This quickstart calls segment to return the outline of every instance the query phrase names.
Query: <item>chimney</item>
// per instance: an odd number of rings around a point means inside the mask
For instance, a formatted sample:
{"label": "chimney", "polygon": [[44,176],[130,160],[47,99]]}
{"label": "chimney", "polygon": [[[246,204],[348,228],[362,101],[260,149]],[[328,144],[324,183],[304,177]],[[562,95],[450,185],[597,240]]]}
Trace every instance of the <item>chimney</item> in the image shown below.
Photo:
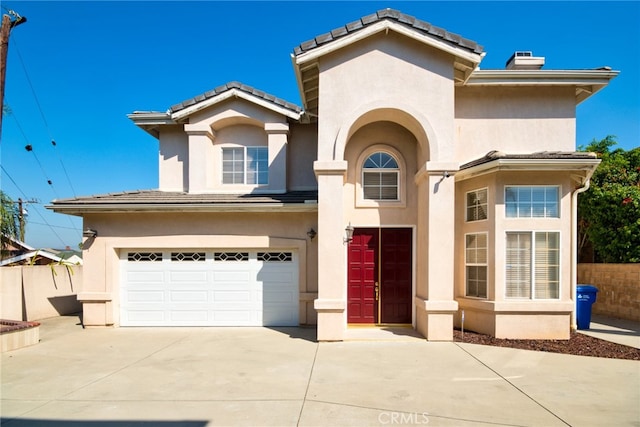
{"label": "chimney", "polygon": [[534,57],[531,51],[516,51],[509,59],[506,63],[505,67],[509,70],[537,70],[541,69],[545,62],[545,57]]}

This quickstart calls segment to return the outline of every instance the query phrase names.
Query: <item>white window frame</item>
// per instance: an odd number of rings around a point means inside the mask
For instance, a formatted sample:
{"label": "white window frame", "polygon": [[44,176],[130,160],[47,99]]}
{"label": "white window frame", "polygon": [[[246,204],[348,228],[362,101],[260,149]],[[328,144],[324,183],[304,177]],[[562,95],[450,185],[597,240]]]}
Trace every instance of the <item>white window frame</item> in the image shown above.
{"label": "white window frame", "polygon": [[[489,236],[487,232],[479,232],[477,233],[466,233],[464,237],[465,239],[464,247],[465,253],[465,297],[471,298],[484,299],[488,299],[488,292],[489,288],[488,284],[489,270],[489,261],[488,263],[489,251],[488,249],[489,245]],[[479,295],[481,292],[477,292],[478,295],[469,295],[469,282],[470,278],[469,276],[468,267],[484,267],[485,271],[484,284],[485,282],[484,296]],[[468,236],[478,236],[482,234],[485,238],[485,244],[484,248],[479,247],[471,248],[467,247],[467,240]],[[476,257],[475,263],[474,261],[469,259],[469,251],[472,249],[485,249],[485,262],[478,262]]]}
{"label": "white window frame", "polygon": [[[226,146],[221,148],[221,156],[222,167],[221,184],[225,186],[231,186],[236,185],[257,187],[268,186],[269,184],[269,161],[268,146]],[[243,182],[225,182],[225,173],[224,166],[225,162],[224,155],[226,150],[242,150],[243,156],[242,160],[243,164]],[[249,158],[248,154],[249,150],[264,150],[266,155],[266,182],[260,182],[260,169],[253,171],[249,170]],[[256,173],[256,183],[248,183],[250,173]]]}
{"label": "white window frame", "polygon": [[[465,222],[473,222],[484,221],[488,220],[488,195],[489,195],[488,191],[488,187],[483,187],[485,188],[480,188],[475,190],[469,191],[465,193]],[[469,206],[469,195],[473,193],[478,193],[481,192],[485,192],[485,198],[486,202],[481,204],[482,203],[477,203],[473,206]],[[473,219],[469,219],[469,209],[473,207],[477,211],[481,206],[485,206],[484,207],[485,218]],[[475,200],[478,200],[477,196]]]}
{"label": "white window frame", "polygon": [[[385,151],[380,150],[372,153],[366,158],[361,169],[362,178],[361,179],[363,191],[363,199],[381,202],[388,201],[395,201],[399,200],[400,182],[399,176],[400,170],[398,162],[393,155]],[[382,174],[395,175],[395,185],[386,185],[382,182],[378,185],[371,185],[371,188],[377,189],[379,193],[384,193],[383,189],[386,187],[391,188],[395,188],[395,198],[368,198],[366,195],[367,190],[366,179],[366,175],[381,176]],[[369,168],[365,167],[365,163],[373,156],[378,154],[382,154],[387,156],[395,162],[395,167],[391,167]]]}
{"label": "white window frame", "polygon": [[[559,185],[504,185],[504,200],[505,218],[510,219],[555,219],[560,218],[560,209],[561,189]],[[547,208],[546,194],[542,206],[545,214],[541,216],[534,216],[533,211],[534,211],[533,207],[535,203],[532,199],[530,203],[530,215],[520,215],[521,204],[526,206],[526,202],[515,201],[516,210],[516,214],[512,216],[509,214],[509,210],[507,196],[507,192],[509,188],[522,189],[537,189],[541,188],[545,189],[554,188],[556,189],[556,198],[555,202],[556,206],[556,210],[555,215],[547,215]]]}
{"label": "white window frame", "polygon": [[[558,230],[510,230],[505,232],[505,298],[515,300],[545,300],[556,301],[561,299],[562,291],[562,281],[561,277],[562,273],[562,233]],[[557,265],[554,266],[556,270],[556,280],[552,282],[557,282],[557,297],[536,297],[537,289],[536,269],[541,267],[537,265],[536,248],[536,236],[539,234],[547,234],[554,233],[557,237],[557,247],[552,250],[557,251]],[[528,276],[528,295],[524,296],[510,296],[508,291],[509,283],[508,277],[510,266],[508,262],[509,257],[508,252],[509,240],[509,234],[524,234],[529,236],[530,240],[530,250],[528,262],[529,273]]]}
{"label": "white window frame", "polygon": [[[406,165],[403,157],[400,152],[393,147],[383,144],[377,144],[367,147],[360,155],[356,163],[355,180],[356,180],[355,191],[355,203],[356,207],[363,207],[370,208],[374,207],[397,208],[406,207]],[[397,199],[364,199],[364,165],[367,159],[373,154],[378,152],[382,152],[388,154],[395,160],[398,167],[397,171]]]}

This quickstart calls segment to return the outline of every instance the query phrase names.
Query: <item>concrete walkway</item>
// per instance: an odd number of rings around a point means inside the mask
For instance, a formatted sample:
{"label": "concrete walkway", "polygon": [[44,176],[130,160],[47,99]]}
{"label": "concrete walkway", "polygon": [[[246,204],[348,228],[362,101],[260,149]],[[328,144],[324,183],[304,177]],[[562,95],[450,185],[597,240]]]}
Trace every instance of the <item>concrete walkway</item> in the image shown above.
{"label": "concrete walkway", "polygon": [[366,426],[388,425],[473,426],[639,426],[640,420],[640,362],[564,355],[467,344],[428,342],[411,337],[386,341],[356,341],[336,343],[316,343],[314,329],[294,328],[144,328],[82,329],[76,317],[62,317],[43,321],[40,344],[2,354],[0,411],[3,426],[156,426],[185,427],[240,425],[251,426]]}
{"label": "concrete walkway", "polygon": [[593,314],[591,320],[589,329],[578,331],[593,337],[633,347],[640,348],[640,322],[636,322],[628,320],[612,318],[604,316]]}

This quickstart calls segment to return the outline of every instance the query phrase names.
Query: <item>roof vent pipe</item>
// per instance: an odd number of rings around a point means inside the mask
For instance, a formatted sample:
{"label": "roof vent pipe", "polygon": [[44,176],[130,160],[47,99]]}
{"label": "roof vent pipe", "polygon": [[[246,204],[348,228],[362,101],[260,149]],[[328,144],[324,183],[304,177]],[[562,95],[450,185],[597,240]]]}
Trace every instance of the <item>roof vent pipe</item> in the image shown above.
{"label": "roof vent pipe", "polygon": [[505,67],[509,70],[538,70],[542,68],[545,63],[545,57],[534,57],[532,51],[516,51],[509,59],[506,63]]}

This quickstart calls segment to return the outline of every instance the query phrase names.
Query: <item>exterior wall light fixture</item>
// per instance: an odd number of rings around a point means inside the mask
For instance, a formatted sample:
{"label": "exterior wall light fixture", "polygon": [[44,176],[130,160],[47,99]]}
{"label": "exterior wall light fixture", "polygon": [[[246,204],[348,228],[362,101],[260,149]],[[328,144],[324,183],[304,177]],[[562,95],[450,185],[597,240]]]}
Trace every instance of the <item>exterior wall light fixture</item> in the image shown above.
{"label": "exterior wall light fixture", "polygon": [[344,243],[350,243],[353,239],[354,227],[349,223],[347,227],[345,229],[346,234],[346,238],[344,238]]}
{"label": "exterior wall light fixture", "polygon": [[317,233],[313,228],[310,228],[308,232],[306,233],[309,238],[313,241],[314,238],[316,237]]}
{"label": "exterior wall light fixture", "polygon": [[97,230],[89,228],[86,228],[83,232],[83,236],[89,238],[93,238],[97,237],[98,233]]}

